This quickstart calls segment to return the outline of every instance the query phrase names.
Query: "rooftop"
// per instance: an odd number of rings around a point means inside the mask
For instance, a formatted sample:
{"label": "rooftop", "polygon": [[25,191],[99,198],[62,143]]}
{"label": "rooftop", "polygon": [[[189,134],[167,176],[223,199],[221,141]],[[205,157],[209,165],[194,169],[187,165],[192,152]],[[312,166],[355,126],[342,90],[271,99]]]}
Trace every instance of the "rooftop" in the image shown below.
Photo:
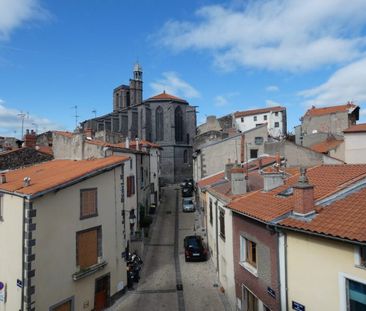
{"label": "rooftop", "polygon": [[178,97],[175,96],[167,93],[164,91],[163,93],[156,95],[147,99],[146,101],[179,101],[177,102],[187,103],[187,101]]}
{"label": "rooftop", "polygon": [[[55,160],[39,164],[24,168],[6,172],[6,183],[0,185],[0,192],[3,191],[18,194],[22,196],[35,196],[38,194],[54,190],[58,188],[66,186],[73,182],[90,175],[96,174],[113,168],[119,165],[123,162],[129,159],[129,157],[115,156],[100,159],[82,160],[78,161],[72,160]],[[31,181],[29,186],[24,186],[23,181],[25,177],[30,177]]]}
{"label": "rooftop", "polygon": [[[290,188],[298,181],[299,173],[298,173],[287,179],[284,185],[267,192],[260,190],[239,198],[230,203],[229,207],[233,210],[264,222],[269,222],[292,211],[294,207],[294,196],[282,197],[277,194]],[[314,197],[315,201],[321,199],[337,192],[354,182],[366,176],[366,165],[323,165],[308,169],[307,174],[310,184],[314,185]]]}
{"label": "rooftop", "polygon": [[312,116],[310,117],[316,116],[320,116],[329,114],[333,113],[342,112],[352,113],[352,112],[359,107],[351,102],[346,103],[348,104],[342,105],[325,107],[317,108],[313,106],[309,109],[307,111],[304,116]]}
{"label": "rooftop", "polygon": [[236,112],[234,113],[234,117],[237,118],[247,116],[272,112],[276,112],[285,111],[286,109],[285,107],[277,106],[273,107],[269,107],[260,109],[241,111],[242,112]]}
{"label": "rooftop", "polygon": [[314,151],[322,153],[328,153],[329,151],[334,149],[344,142],[342,141],[344,140],[338,140],[334,138],[330,138],[323,142],[312,145],[310,148],[311,149]]}
{"label": "rooftop", "polygon": [[353,133],[362,132],[366,132],[366,123],[364,123],[360,124],[354,125],[348,128],[343,131],[345,133]]}

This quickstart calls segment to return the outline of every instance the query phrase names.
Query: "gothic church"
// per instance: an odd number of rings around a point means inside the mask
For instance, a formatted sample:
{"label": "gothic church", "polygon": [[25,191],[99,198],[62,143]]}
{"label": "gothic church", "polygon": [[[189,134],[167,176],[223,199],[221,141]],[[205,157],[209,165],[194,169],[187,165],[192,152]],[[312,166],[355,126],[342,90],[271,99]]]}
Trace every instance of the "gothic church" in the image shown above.
{"label": "gothic church", "polygon": [[162,148],[161,153],[161,180],[162,184],[179,182],[186,178],[192,178],[192,144],[196,129],[196,114],[195,107],[189,105],[187,101],[164,92],[143,101],[143,92],[142,69],[140,65],[135,64],[133,74],[133,79],[130,79],[129,85],[121,85],[113,90],[113,112],[93,119],[87,120],[81,123],[82,128],[90,128],[96,131],[107,131],[120,133],[123,138],[146,140],[159,144]]}

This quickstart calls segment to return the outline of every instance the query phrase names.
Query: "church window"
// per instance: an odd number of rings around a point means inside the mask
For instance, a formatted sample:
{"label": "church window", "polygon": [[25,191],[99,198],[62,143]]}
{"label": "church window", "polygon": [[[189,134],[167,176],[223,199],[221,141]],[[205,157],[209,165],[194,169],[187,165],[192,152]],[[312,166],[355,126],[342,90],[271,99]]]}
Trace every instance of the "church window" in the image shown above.
{"label": "church window", "polygon": [[162,107],[159,106],[156,110],[156,139],[157,141],[161,141],[164,140],[164,113]]}
{"label": "church window", "polygon": [[182,142],[183,140],[183,116],[181,108],[178,106],[175,110],[175,138],[176,142]]}

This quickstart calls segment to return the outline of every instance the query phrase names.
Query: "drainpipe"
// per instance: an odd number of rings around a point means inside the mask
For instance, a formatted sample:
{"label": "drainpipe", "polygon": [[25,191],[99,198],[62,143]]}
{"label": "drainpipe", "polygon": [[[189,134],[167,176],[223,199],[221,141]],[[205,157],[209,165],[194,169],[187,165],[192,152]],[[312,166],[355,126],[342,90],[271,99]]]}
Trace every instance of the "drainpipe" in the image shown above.
{"label": "drainpipe", "polygon": [[218,235],[218,216],[217,218],[218,212],[218,202],[216,199],[215,204],[215,218],[216,236],[216,255],[217,267],[218,279],[220,279],[219,276],[219,251],[218,242],[219,244]]}
{"label": "drainpipe", "polygon": [[25,310],[24,309],[24,284],[25,279],[24,275],[25,265],[25,222],[26,210],[25,206],[26,206],[25,202],[25,198],[23,196],[23,213],[22,232],[22,285],[23,285],[21,289],[21,311]]}

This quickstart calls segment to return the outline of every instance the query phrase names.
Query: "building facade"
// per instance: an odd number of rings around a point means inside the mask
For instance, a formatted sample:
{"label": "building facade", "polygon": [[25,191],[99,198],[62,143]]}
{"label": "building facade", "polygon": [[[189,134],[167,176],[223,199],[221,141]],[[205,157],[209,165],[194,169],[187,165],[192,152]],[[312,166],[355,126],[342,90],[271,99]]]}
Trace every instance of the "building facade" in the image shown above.
{"label": "building facade", "polygon": [[351,164],[355,164],[366,163],[366,123],[354,125],[344,130],[345,154],[345,162]]}
{"label": "building facade", "polygon": [[161,183],[174,183],[182,181],[183,179],[192,177],[192,147],[196,129],[196,111],[194,106],[190,106],[186,100],[177,97],[164,92],[143,101],[143,92],[142,69],[140,65],[135,65],[133,75],[129,85],[122,85],[114,89],[113,94],[113,112],[106,115],[87,120],[80,124],[84,129],[89,128],[95,131],[107,131],[120,133],[123,139],[128,137],[131,141],[137,139],[153,142],[158,144],[162,147],[161,154]]}

